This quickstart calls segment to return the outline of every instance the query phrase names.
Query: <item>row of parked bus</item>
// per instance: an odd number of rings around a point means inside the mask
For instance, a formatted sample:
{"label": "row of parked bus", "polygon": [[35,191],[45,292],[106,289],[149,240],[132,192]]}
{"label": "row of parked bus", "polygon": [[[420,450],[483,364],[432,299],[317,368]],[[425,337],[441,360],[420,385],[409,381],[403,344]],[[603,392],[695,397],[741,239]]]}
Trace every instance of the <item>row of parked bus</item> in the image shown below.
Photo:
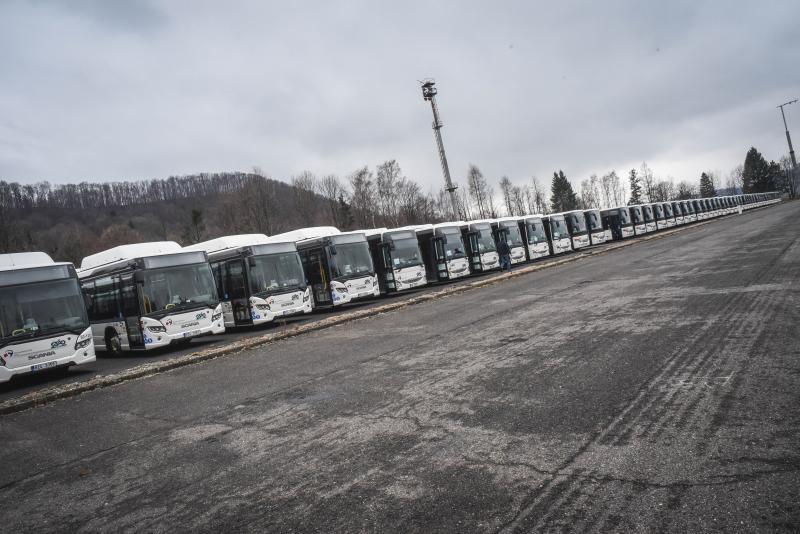
{"label": "row of parked bus", "polygon": [[55,263],[47,254],[36,252],[0,255],[0,383],[17,374],[94,361],[96,349],[114,354],[129,350],[147,350],[187,341],[199,336],[222,334],[227,328],[270,323],[281,317],[311,313],[315,308],[338,307],[360,299],[376,297],[499,269],[498,242],[508,243],[512,265],[622,239],[781,201],[777,193],[698,199],[538,215],[342,232],[333,227],[306,228],[271,236],[256,234],[227,236],[185,247],[169,241],[123,245],[83,258],[77,271],[71,263]]}

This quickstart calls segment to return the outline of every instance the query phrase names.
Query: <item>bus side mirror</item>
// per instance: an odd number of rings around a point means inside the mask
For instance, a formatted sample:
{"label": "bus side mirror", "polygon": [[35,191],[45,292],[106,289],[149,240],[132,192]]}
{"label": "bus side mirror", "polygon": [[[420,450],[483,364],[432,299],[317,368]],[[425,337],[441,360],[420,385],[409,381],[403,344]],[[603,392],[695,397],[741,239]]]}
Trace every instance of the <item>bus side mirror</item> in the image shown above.
{"label": "bus side mirror", "polygon": [[440,238],[442,245],[447,244],[447,239],[446,235],[442,235]]}
{"label": "bus side mirror", "polygon": [[84,292],[83,294],[82,292],[84,303],[84,305],[86,309],[90,309],[92,305],[92,298],[90,294]]}
{"label": "bus side mirror", "polygon": [[395,244],[393,241],[391,241],[388,243],[388,247],[390,251],[394,251],[396,249]]}
{"label": "bus side mirror", "polygon": [[248,260],[248,266],[252,268],[256,267],[256,262],[255,258],[251,257],[249,257]]}
{"label": "bus side mirror", "polygon": [[134,272],[133,278],[135,283],[140,284],[144,282],[144,272],[142,271],[138,271],[138,270]]}
{"label": "bus side mirror", "polygon": [[338,253],[334,244],[330,244],[329,249],[331,255],[335,255]]}

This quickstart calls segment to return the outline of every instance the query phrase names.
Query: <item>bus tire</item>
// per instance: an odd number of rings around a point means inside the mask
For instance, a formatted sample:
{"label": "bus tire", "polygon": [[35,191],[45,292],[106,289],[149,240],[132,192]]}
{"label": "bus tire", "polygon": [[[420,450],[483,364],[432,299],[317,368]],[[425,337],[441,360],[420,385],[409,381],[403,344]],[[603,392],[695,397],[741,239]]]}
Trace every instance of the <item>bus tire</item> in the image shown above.
{"label": "bus tire", "polygon": [[114,329],[110,328],[106,330],[105,339],[105,343],[106,351],[112,356],[118,356],[122,354],[121,340],[118,333]]}

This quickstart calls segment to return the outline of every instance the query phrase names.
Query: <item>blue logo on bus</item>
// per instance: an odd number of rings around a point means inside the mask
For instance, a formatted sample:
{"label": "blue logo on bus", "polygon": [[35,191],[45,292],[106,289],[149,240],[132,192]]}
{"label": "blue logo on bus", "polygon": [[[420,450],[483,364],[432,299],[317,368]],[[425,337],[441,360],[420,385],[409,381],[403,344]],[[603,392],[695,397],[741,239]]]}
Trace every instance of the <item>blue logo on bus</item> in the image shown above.
{"label": "blue logo on bus", "polygon": [[206,312],[201,312],[196,315],[196,320],[206,319],[207,317],[207,316]]}
{"label": "blue logo on bus", "polygon": [[66,341],[62,339],[62,340],[53,341],[51,344],[51,348],[54,349],[60,347],[66,346]]}

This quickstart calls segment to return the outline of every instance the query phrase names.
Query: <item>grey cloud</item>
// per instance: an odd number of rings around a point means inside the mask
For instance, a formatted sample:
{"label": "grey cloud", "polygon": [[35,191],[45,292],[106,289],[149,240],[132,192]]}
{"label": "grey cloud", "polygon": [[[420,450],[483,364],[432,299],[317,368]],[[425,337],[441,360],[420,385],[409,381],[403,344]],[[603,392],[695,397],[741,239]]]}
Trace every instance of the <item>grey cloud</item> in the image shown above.
{"label": "grey cloud", "polygon": [[[741,161],[751,143],[776,160],[787,150],[775,104],[797,95],[800,76],[791,67],[800,50],[795,24],[800,8],[795,2],[774,2],[768,8],[747,2],[633,2],[485,3],[375,2],[296,4],[254,2],[81,2],[3,3],[0,12],[0,132],[0,178],[34,180],[126,179],[260,166],[280,179],[305,169],[342,174],[395,157],[408,175],[438,189],[441,177],[430,125],[430,111],[420,97],[416,80],[431,75],[438,81],[446,147],[454,175],[461,181],[469,162],[479,165],[491,180],[505,174],[520,182],[535,174],[544,179],[561,167],[575,182],[591,174],[651,162],[659,175],[693,179],[704,168],[726,171]],[[790,124],[800,126],[800,106],[790,112]]]}

